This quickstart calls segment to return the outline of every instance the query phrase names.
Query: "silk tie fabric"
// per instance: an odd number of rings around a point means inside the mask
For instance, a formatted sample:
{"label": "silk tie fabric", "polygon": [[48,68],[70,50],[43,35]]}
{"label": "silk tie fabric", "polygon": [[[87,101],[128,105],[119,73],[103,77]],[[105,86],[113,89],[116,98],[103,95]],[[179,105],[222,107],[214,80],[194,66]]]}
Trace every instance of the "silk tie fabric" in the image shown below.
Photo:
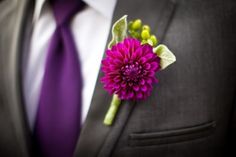
{"label": "silk tie fabric", "polygon": [[81,113],[81,97],[82,81],[79,61],[72,33],[70,29],[70,23],[72,18],[77,12],[83,8],[83,3],[78,0],[50,0],[49,2],[53,11],[57,25],[50,42],[46,62],[45,72],[42,84],[39,102],[39,105],[36,118],[34,134],[37,146],[41,157],[72,157],[80,131]]}

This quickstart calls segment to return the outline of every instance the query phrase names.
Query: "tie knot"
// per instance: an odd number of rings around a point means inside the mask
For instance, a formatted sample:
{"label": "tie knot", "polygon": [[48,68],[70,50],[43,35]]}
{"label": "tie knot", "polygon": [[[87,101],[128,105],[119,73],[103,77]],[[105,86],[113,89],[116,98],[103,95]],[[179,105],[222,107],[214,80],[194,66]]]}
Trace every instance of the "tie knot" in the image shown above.
{"label": "tie knot", "polygon": [[84,5],[84,3],[80,0],[49,0],[55,17],[57,25],[68,24],[73,16],[79,11],[83,9]]}

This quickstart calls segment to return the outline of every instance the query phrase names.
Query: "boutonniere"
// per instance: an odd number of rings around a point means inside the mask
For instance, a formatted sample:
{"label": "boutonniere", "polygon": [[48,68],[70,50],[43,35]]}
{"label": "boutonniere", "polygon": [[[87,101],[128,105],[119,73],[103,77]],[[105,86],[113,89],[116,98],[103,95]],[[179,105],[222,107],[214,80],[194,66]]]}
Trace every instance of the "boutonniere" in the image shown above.
{"label": "boutonniere", "polygon": [[139,19],[132,21],[127,22],[127,14],[114,23],[112,29],[112,39],[108,45],[108,49],[106,51],[106,55],[102,62],[102,70],[104,74],[101,80],[104,86],[104,89],[108,91],[113,97],[109,108],[105,116],[103,123],[108,126],[112,124],[117,112],[120,105],[123,100],[132,101],[137,101],[145,99],[151,94],[154,84],[158,82],[155,74],[159,71],[164,69],[168,66],[176,61],[176,58],[170,50],[166,46],[162,44],[158,44],[158,41],[155,35],[151,34],[151,28],[147,25],[143,25],[141,20]]}

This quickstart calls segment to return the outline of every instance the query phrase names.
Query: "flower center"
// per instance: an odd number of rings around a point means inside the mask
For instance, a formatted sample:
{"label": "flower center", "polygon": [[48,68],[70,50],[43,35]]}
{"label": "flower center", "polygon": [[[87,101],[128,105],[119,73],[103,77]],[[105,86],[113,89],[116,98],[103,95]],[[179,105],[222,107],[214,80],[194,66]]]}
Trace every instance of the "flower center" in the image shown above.
{"label": "flower center", "polygon": [[135,63],[127,64],[121,67],[121,73],[123,77],[122,77],[124,81],[129,81],[127,82],[133,81],[131,82],[136,82],[140,79],[139,78],[141,75],[143,69],[141,65],[137,62],[133,62]]}

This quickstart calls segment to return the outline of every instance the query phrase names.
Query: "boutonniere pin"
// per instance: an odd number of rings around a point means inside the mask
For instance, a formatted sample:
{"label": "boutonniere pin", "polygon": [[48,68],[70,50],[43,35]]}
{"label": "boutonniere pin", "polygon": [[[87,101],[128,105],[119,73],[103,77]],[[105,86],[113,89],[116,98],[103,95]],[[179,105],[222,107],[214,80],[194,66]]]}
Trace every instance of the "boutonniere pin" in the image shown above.
{"label": "boutonniere pin", "polygon": [[112,29],[112,39],[108,45],[108,49],[106,51],[106,55],[102,62],[102,70],[104,74],[101,80],[104,86],[104,89],[108,91],[113,97],[109,108],[105,116],[103,123],[108,126],[112,124],[117,112],[120,105],[123,100],[133,101],[137,101],[142,100],[148,97],[151,93],[153,88],[153,84],[157,83],[158,81],[155,74],[159,71],[164,69],[168,66],[176,61],[176,58],[172,52],[166,46],[162,44],[158,44],[156,36],[151,34],[151,28],[147,25],[143,25],[141,20],[139,19],[133,21],[127,22],[127,14],[114,23]]}

